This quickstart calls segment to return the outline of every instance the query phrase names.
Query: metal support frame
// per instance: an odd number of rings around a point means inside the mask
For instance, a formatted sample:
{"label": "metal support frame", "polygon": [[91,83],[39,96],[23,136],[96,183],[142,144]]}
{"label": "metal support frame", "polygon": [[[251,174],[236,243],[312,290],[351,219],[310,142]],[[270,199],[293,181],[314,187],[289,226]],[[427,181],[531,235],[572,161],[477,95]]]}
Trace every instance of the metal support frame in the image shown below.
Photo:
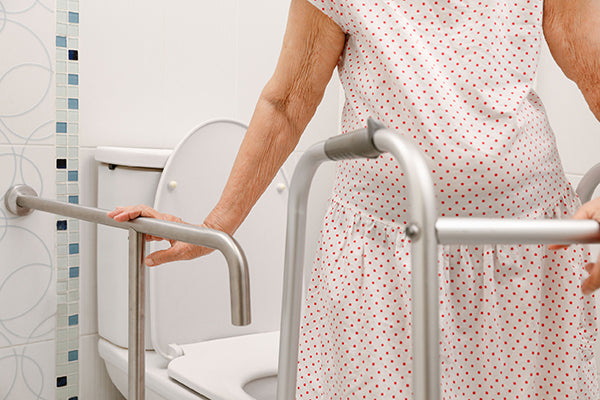
{"label": "metal support frame", "polygon": [[247,325],[251,322],[250,307],[249,276],[247,262],[244,252],[235,239],[222,232],[202,227],[148,218],[140,218],[125,222],[118,222],[108,217],[106,210],[39,198],[33,189],[25,185],[17,185],[10,188],[5,195],[5,205],[8,211],[17,215],[27,215],[34,210],[42,211],[95,223],[129,230],[129,303],[128,362],[128,400],[143,400],[145,396],[145,376],[144,313],[145,295],[144,234],[191,243],[219,250],[224,256],[228,264],[230,287],[232,325]]}
{"label": "metal support frame", "polygon": [[[314,145],[308,149],[298,163],[290,185],[280,342],[277,400],[290,400],[295,398],[304,260],[304,249],[306,218],[306,207],[311,181],[318,167],[325,161],[358,158],[373,158],[384,152],[390,152],[400,165],[408,181],[409,211],[409,223],[405,231],[411,240],[412,290],[413,400],[441,400],[439,361],[439,290],[437,256],[437,245],[442,244],[553,244],[600,243],[600,225],[594,220],[544,220],[437,218],[434,188],[429,170],[419,149],[402,136],[369,119],[368,128],[332,138]],[[600,180],[600,166],[587,173],[577,190],[582,194],[583,200],[587,200]]]}
{"label": "metal support frame", "polygon": [[145,310],[145,267],[143,262],[144,258],[145,235],[129,228],[128,232],[129,246],[129,297],[128,344],[129,358],[134,357],[136,361],[128,363],[128,390],[129,398],[134,399],[145,399],[145,336],[144,332]]}
{"label": "metal support frame", "polygon": [[[384,152],[390,152],[399,163],[408,180],[410,208],[406,234],[410,237],[412,249],[413,381],[414,400],[440,400],[440,395],[437,245],[465,243],[494,244],[563,244],[600,242],[600,225],[594,221],[437,218],[434,189],[429,170],[419,150],[405,138],[370,120],[367,128],[318,143],[308,149],[298,163],[292,179],[289,196],[277,396],[277,400],[291,400],[295,398],[296,378],[303,275],[307,200],[312,179],[319,166],[326,161],[365,157],[374,158]],[[225,256],[229,269],[232,321],[233,325],[246,325],[250,323],[250,302],[248,269],[245,255],[237,242],[225,233],[205,228],[146,218],[125,222],[117,222],[107,216],[105,210],[38,198],[34,190],[24,185],[17,185],[9,189],[5,195],[6,209],[17,215],[27,215],[34,209],[60,215],[129,230],[129,400],[143,400],[145,387],[144,372],[144,234],[173,239],[217,249]],[[585,176],[578,188],[583,200],[587,201],[600,180],[600,165]]]}

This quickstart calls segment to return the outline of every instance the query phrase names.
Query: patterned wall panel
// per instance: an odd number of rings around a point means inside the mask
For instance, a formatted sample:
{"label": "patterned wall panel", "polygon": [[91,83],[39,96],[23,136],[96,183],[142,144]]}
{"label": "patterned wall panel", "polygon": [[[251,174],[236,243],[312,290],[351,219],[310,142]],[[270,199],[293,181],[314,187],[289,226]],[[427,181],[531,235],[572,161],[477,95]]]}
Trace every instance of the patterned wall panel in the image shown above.
{"label": "patterned wall panel", "polygon": [[[55,3],[51,0],[0,0],[0,197],[12,184],[23,183],[30,185],[43,197],[52,198],[56,196],[55,176],[55,138],[56,94],[55,71],[56,37]],[[56,233],[54,216],[38,212],[26,217],[15,217],[8,214],[2,205],[0,209],[0,341],[0,399],[56,399],[56,316],[57,304]]]}

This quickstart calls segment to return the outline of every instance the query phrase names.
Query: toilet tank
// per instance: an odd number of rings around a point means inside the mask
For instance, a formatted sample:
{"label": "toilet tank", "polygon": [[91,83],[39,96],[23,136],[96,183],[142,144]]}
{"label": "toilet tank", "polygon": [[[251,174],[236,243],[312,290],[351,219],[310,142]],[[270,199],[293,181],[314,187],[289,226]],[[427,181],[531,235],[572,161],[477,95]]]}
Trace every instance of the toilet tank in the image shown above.
{"label": "toilet tank", "polygon": [[[118,206],[141,204],[153,205],[157,186],[163,169],[172,150],[107,147],[97,147],[94,157],[98,163],[98,208],[111,210]],[[98,307],[98,328],[100,336],[116,345],[126,348],[128,343],[128,231],[98,224],[97,231],[97,285]],[[150,319],[147,312],[146,325],[146,348],[150,349]],[[145,310],[149,310],[147,298]]]}

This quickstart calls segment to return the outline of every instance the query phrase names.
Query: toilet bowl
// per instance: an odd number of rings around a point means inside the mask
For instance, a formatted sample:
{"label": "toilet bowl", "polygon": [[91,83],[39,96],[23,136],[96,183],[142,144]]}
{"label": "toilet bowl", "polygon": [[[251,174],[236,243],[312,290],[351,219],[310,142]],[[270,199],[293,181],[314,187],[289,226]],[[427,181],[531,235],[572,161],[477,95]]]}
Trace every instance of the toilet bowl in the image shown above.
{"label": "toilet bowl", "polygon": [[[235,236],[246,253],[249,265],[252,314],[252,323],[245,327],[231,326],[229,306],[228,272],[224,258],[217,251],[196,260],[178,262],[147,268],[146,331],[146,399],[191,400],[199,399],[228,400],[274,399],[276,379],[285,229],[285,212],[287,201],[287,179],[280,170]],[[246,129],[245,125],[232,121],[220,120],[204,124],[194,129],[173,151],[146,149],[98,148],[95,157],[98,162],[98,207],[108,209],[121,205],[141,203],[150,204],[160,211],[176,215],[191,223],[201,223],[217,202],[224,186]],[[127,232],[98,226],[98,278],[99,354],[105,362],[111,380],[123,395],[127,397]],[[152,242],[147,251],[153,251],[166,244]]]}

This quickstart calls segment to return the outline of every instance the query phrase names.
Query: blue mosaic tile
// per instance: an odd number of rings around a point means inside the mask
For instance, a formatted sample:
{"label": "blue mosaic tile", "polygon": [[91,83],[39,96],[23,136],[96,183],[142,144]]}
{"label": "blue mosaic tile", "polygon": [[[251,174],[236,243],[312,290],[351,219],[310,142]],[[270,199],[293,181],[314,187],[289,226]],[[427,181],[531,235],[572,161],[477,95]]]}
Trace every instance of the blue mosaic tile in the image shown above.
{"label": "blue mosaic tile", "polygon": [[[69,245],[69,254],[78,254],[79,252],[79,244],[77,243],[72,243],[70,244]],[[71,197],[70,195],[69,197]],[[69,202],[71,202],[70,200]]]}
{"label": "blue mosaic tile", "polygon": [[67,47],[67,38],[64,36],[56,36],[56,46],[59,47]]}
{"label": "blue mosaic tile", "polygon": [[68,352],[68,360],[69,362],[78,360],[78,350],[73,350]]}
{"label": "blue mosaic tile", "polygon": [[[55,7],[57,25],[56,34],[56,51],[57,57],[56,70],[59,74],[56,80],[56,122],[56,150],[57,182],[61,182],[65,189],[59,193],[57,186],[57,200],[79,205],[79,171],[79,146],[79,96],[78,92],[79,78],[79,33],[80,17],[78,0],[57,0]],[[61,238],[63,256],[57,256],[57,263],[60,267],[58,284],[63,284],[65,292],[57,293],[57,306],[64,309],[62,324],[63,328],[57,330],[57,336],[66,339],[68,330],[68,342],[58,348],[56,363],[57,391],[55,396],[57,400],[78,400],[78,385],[79,347],[77,339],[79,335],[79,290],[80,264],[79,221],[75,219],[66,219],[57,222],[57,231],[56,236]]]}
{"label": "blue mosaic tile", "polygon": [[78,325],[78,314],[75,314],[68,317],[68,324],[69,326]]}

